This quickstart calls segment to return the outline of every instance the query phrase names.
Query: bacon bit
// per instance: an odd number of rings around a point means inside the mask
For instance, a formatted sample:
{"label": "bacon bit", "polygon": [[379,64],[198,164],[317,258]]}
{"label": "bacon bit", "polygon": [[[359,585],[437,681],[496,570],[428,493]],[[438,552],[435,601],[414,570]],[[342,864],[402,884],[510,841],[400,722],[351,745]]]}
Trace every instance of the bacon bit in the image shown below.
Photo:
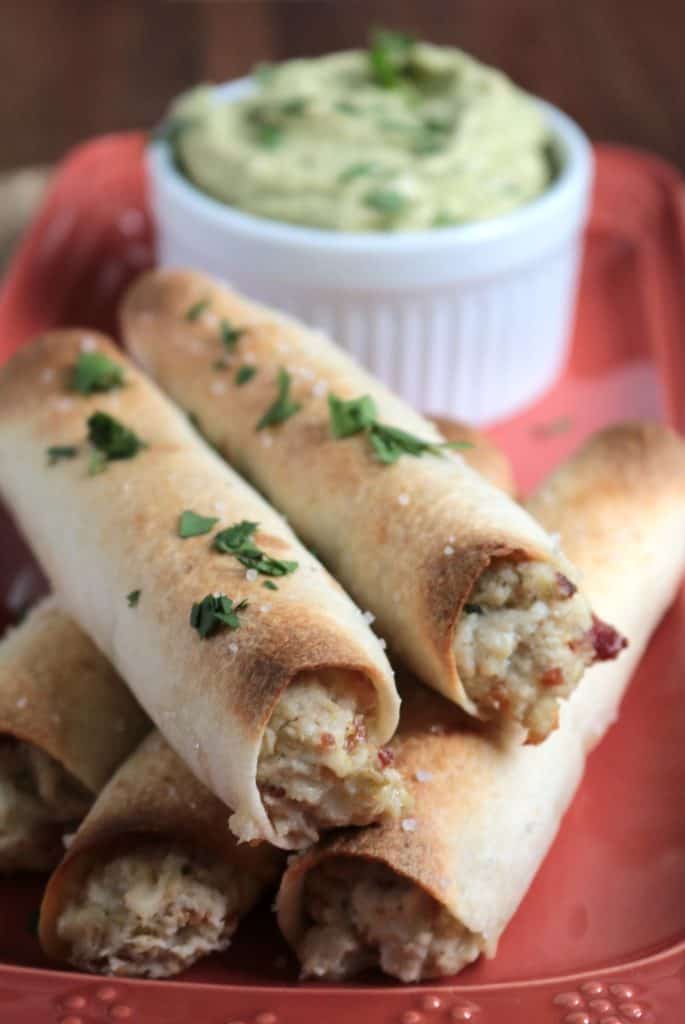
{"label": "bacon bit", "polygon": [[378,761],[383,769],[387,768],[394,760],[394,755],[393,751],[386,747],[381,747],[378,752]]}
{"label": "bacon bit", "polygon": [[357,716],[353,726],[348,729],[345,742],[345,748],[348,753],[354,751],[358,745],[366,740],[367,736],[367,732],[365,724],[361,716]]}
{"label": "bacon bit", "polygon": [[595,660],[602,661],[615,659],[621,651],[628,646],[628,640],[611,626],[600,619],[593,613],[592,619],[593,625],[587,633],[595,653]]}
{"label": "bacon bit", "polygon": [[324,748],[332,748],[336,746],[336,742],[335,738],[333,734],[329,732],[322,732],[320,739],[321,746]]}
{"label": "bacon bit", "polygon": [[547,687],[555,687],[563,685],[564,679],[561,669],[557,667],[546,670],[540,678],[540,685]]}
{"label": "bacon bit", "polygon": [[565,576],[561,573],[557,572],[556,576],[559,595],[562,599],[567,599],[573,596],[577,591],[577,587]]}

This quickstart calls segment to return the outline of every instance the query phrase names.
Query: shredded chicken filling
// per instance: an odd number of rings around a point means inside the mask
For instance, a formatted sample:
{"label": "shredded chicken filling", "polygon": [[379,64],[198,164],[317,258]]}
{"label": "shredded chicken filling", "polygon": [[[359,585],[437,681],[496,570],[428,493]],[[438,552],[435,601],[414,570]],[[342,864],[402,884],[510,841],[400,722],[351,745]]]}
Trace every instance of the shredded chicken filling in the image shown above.
{"label": "shredded chicken filling", "polygon": [[377,966],[386,973],[408,983],[454,974],[480,956],[481,947],[477,937],[469,931],[430,895],[416,885],[396,874],[384,865],[343,858],[331,858],[312,870],[305,880],[303,907],[309,924],[297,948],[303,976],[339,980]]}
{"label": "shredded chicken filling", "polygon": [[407,806],[408,796],[398,772],[391,767],[392,752],[373,743],[368,736],[368,721],[374,709],[374,697],[369,687],[349,676],[331,675],[325,686],[316,676],[304,676],[294,681],[282,696],[272,715],[262,741],[257,778],[264,805],[278,835],[295,848],[317,841],[320,829],[349,825],[362,825],[399,816]]}
{"label": "shredded chicken filling", "polygon": [[48,870],[56,864],[62,853],[61,835],[66,826],[76,823],[86,814],[92,798],[80,784],[68,775],[60,764],[41,750],[30,744],[7,737],[0,739],[0,872],[24,870]]}
{"label": "shredded chicken filling", "polygon": [[226,863],[204,863],[182,851],[155,844],[115,858],[93,868],[78,892],[66,906],[57,923],[58,935],[70,946],[69,958],[74,965],[90,972],[117,975],[163,978],[180,972],[202,957],[227,947],[240,919],[256,901],[261,886],[254,877]]}
{"label": "shredded chicken filling", "polygon": [[476,582],[457,627],[454,643],[458,671],[468,694],[484,717],[504,716],[513,718],[527,727],[532,739],[543,739],[557,724],[558,698],[568,696],[596,656],[592,638],[593,617],[586,600],[569,580],[549,564],[530,561],[501,560],[490,566]]}

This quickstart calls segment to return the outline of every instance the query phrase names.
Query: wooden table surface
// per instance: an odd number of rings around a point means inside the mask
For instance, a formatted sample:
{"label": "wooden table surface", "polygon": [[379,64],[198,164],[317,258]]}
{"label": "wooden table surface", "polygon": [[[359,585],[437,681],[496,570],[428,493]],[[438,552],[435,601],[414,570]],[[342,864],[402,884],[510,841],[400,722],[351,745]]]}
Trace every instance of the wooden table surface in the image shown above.
{"label": "wooden table surface", "polygon": [[222,80],[246,73],[256,61],[319,53],[339,48],[363,45],[370,25],[404,28],[415,35],[461,46],[510,73],[519,83],[568,110],[596,139],[613,139],[650,148],[685,167],[685,88],[683,84],[683,41],[685,37],[685,0],[476,0],[224,0],[184,2],[155,0],[3,0],[0,57],[3,87],[0,91],[0,169],[55,160],[69,145],[96,132],[154,125],[173,94],[202,79]]}

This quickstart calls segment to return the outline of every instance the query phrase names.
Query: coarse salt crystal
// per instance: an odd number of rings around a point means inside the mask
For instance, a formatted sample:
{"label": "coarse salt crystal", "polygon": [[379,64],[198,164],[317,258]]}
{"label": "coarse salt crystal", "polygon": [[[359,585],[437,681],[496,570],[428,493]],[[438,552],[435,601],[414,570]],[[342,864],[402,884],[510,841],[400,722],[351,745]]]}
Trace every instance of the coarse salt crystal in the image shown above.
{"label": "coarse salt crystal", "polygon": [[91,336],[85,336],[80,343],[80,350],[83,352],[92,352],[97,348],[95,339]]}
{"label": "coarse salt crystal", "polygon": [[226,393],[226,383],[222,380],[213,380],[210,386],[211,393],[218,396]]}
{"label": "coarse salt crystal", "polygon": [[328,391],[328,386],[327,382],[322,380],[317,380],[312,387],[311,392],[314,397],[325,397]]}
{"label": "coarse salt crystal", "polygon": [[28,699],[24,696],[17,699],[16,703],[16,707],[22,709],[26,707],[28,703]]}
{"label": "coarse salt crystal", "polygon": [[409,495],[405,493],[401,493],[398,497],[398,503],[403,506],[407,506],[410,501]]}
{"label": "coarse salt crystal", "polygon": [[257,570],[252,568],[246,569],[245,577],[249,582],[253,582],[257,580],[258,576]]}
{"label": "coarse salt crystal", "polygon": [[269,604],[264,604],[260,606],[259,611],[264,614],[268,613],[271,609],[271,605]]}
{"label": "coarse salt crystal", "polygon": [[401,821],[401,827],[403,831],[408,832],[412,832],[416,831],[417,825],[416,819],[412,818],[406,818]]}
{"label": "coarse salt crystal", "polygon": [[453,546],[449,544],[444,547],[443,552],[446,556],[449,556],[454,554],[455,550]]}
{"label": "coarse salt crystal", "polygon": [[221,501],[216,501],[214,504],[214,510],[221,515],[225,510],[225,504]]}
{"label": "coarse salt crystal", "polygon": [[65,833],[62,837],[62,842],[65,849],[69,849],[75,838],[75,833]]}
{"label": "coarse salt crystal", "polygon": [[432,724],[429,730],[431,734],[440,735],[444,734],[445,730],[443,725],[439,724]]}
{"label": "coarse salt crystal", "polygon": [[199,741],[195,741],[193,745],[193,747],[195,751],[199,751],[200,749],[200,745]]}
{"label": "coarse salt crystal", "polygon": [[372,612],[367,610],[362,613],[362,617],[367,624],[370,625],[374,622],[376,617]]}
{"label": "coarse salt crystal", "polygon": [[415,772],[415,777],[416,781],[420,783],[427,782],[431,780],[433,776],[432,772],[420,769]]}
{"label": "coarse salt crystal", "polygon": [[380,637],[378,639],[379,644],[381,648],[385,650],[387,646],[386,640],[384,638]]}
{"label": "coarse salt crystal", "polygon": [[236,654],[238,651],[238,644],[235,642],[231,642],[229,645],[229,650],[232,654]]}
{"label": "coarse salt crystal", "polygon": [[261,438],[261,442],[264,447],[271,447],[273,443],[273,438],[269,434],[263,433]]}
{"label": "coarse salt crystal", "polygon": [[218,317],[211,310],[207,310],[203,312],[202,318],[207,325],[212,326],[216,326],[218,323]]}

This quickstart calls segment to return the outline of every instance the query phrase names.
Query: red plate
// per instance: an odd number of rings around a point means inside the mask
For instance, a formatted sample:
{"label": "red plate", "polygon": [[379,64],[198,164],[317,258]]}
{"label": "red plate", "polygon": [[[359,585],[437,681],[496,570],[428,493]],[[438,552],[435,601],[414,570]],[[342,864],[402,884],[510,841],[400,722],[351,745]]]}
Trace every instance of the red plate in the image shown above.
{"label": "red plate", "polygon": [[[251,916],[228,954],[208,960],[174,982],[112,981],[48,969],[32,933],[42,887],[34,879],[20,878],[0,882],[0,1024],[87,1024],[122,1021],[143,1024],[338,1024],[355,1020],[371,1024],[449,1024],[465,1020],[480,1024],[679,1024],[685,1016],[685,705],[685,593],[653,640],[626,700],[621,719],[589,762],[587,777],[569,812],[552,851],[503,939],[497,959],[472,966],[453,981],[407,989],[375,976],[345,988],[297,983],[294,962],[276,933],[268,908]],[[594,212],[589,232],[575,345],[564,379],[546,398],[522,415],[495,428],[493,434],[512,457],[525,490],[597,427],[627,416],[658,417],[685,426],[685,191],[676,172],[657,160],[616,148],[600,148]],[[152,260],[152,233],[146,209],[139,136],[107,137],[80,148],[65,162],[0,294],[0,359],[44,327],[70,323],[112,328],[115,302],[123,286]],[[43,584],[9,525],[3,522],[0,546],[0,617],[6,622]]]}

